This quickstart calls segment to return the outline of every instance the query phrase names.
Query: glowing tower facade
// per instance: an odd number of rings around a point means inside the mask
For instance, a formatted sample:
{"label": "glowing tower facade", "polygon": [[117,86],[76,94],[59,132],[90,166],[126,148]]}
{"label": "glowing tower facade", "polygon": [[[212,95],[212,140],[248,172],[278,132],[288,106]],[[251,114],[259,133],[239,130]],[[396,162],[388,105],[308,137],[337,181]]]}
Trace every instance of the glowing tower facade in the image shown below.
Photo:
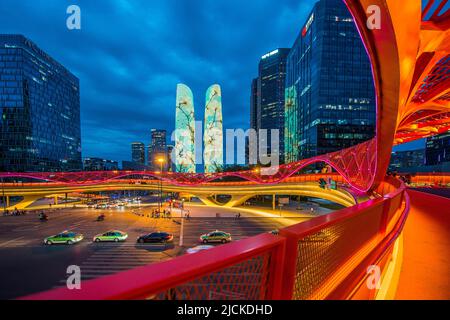
{"label": "glowing tower facade", "polygon": [[177,172],[188,173],[196,173],[195,156],[195,127],[194,104],[193,94],[189,87],[183,84],[177,84],[176,105],[175,141],[174,154],[175,167]]}
{"label": "glowing tower facade", "polygon": [[221,88],[218,84],[209,87],[206,93],[205,118],[204,123],[204,152],[203,156],[204,160],[204,173],[212,173],[220,171],[223,166],[223,129],[222,106],[222,101]]}

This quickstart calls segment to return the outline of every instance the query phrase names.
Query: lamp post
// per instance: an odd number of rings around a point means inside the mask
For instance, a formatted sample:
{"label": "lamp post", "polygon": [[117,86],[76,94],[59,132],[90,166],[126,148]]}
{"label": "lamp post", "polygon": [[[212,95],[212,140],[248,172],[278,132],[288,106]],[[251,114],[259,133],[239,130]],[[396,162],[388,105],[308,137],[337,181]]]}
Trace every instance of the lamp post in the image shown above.
{"label": "lamp post", "polygon": [[163,170],[163,165],[165,161],[164,158],[158,158],[157,161],[160,165],[160,190],[159,205],[159,212],[163,211],[162,210],[162,206],[163,188],[162,176]]}

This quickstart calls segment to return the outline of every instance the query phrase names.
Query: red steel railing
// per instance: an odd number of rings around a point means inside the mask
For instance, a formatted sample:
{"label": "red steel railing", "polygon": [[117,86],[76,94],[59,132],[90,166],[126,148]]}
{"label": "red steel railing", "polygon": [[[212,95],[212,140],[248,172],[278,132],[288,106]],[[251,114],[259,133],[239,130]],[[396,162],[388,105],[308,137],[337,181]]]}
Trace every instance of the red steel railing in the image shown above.
{"label": "red steel railing", "polygon": [[389,177],[376,191],[384,196],[364,203],[281,230],[279,236],[264,234],[195,254],[182,256],[168,261],[139,268],[89,281],[83,282],[81,290],[71,290],[62,288],[22,298],[35,300],[72,299],[94,300],[113,299],[218,300],[324,299],[373,299],[377,292],[364,285],[368,276],[366,272],[368,266],[377,265],[383,270],[391,255],[395,241],[401,232],[409,210],[409,201],[404,183]]}

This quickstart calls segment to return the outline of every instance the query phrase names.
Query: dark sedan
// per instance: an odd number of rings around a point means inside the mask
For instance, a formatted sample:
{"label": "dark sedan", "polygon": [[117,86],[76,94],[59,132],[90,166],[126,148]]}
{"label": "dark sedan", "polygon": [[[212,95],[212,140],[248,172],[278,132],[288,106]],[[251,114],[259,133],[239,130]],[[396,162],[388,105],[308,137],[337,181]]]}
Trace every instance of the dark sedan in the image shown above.
{"label": "dark sedan", "polygon": [[145,234],[147,235],[140,236],[137,240],[138,243],[165,243],[172,242],[173,240],[173,235],[165,232],[154,232],[156,233]]}

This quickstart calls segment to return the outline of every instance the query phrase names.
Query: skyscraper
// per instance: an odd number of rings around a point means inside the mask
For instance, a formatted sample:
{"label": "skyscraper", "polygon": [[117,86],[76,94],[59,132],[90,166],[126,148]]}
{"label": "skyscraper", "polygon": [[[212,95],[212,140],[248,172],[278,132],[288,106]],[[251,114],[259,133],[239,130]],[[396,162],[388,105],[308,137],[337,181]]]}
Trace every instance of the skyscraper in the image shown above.
{"label": "skyscraper", "polygon": [[176,170],[174,162],[173,152],[174,150],[174,146],[172,145],[168,145],[167,148],[167,156],[168,154],[167,160],[168,158],[167,165],[168,163],[167,170],[170,172],[175,172]]}
{"label": "skyscraper", "polygon": [[[264,143],[267,147],[267,154],[273,155],[278,155],[281,163],[284,161],[284,150],[285,100],[286,59],[291,49],[280,48],[266,54],[261,57],[259,64],[259,71],[258,78],[252,81],[251,92],[251,127],[258,131],[260,142]],[[278,148],[271,150],[271,130],[279,130],[279,135]],[[260,130],[267,130],[267,137],[261,134]]]}
{"label": "skyscraper", "polygon": [[0,171],[41,171],[82,170],[80,120],[80,104],[79,81],[73,74],[28,39],[21,35],[0,35]]}
{"label": "skyscraper", "polygon": [[314,7],[293,46],[287,60],[285,123],[285,152],[286,162],[291,162],[343,149],[370,139],[375,135],[375,116],[376,112],[373,80],[369,60],[352,18],[342,0],[320,0]]}
{"label": "skyscraper", "polygon": [[427,139],[426,148],[426,165],[430,166],[442,164],[446,162],[450,162],[450,131],[443,134],[431,137]]}
{"label": "skyscraper", "polygon": [[419,150],[401,151],[396,151],[392,152],[391,161],[389,166],[389,170],[396,172],[405,172],[411,169],[416,169],[424,167],[425,157],[425,149],[417,149]]}
{"label": "skyscraper", "polygon": [[118,170],[118,162],[116,161],[98,158],[84,158],[83,163],[83,167],[84,171],[109,171]]}
{"label": "skyscraper", "polygon": [[250,128],[256,131],[258,130],[257,122],[258,112],[258,78],[256,78],[252,80],[251,88],[250,107]]}
{"label": "skyscraper", "polygon": [[177,87],[176,103],[175,144],[175,158],[176,170],[177,172],[192,173],[196,173],[195,154],[195,126],[194,105],[193,94],[189,87],[183,84],[178,84]]}
{"label": "skyscraper", "polygon": [[157,171],[161,170],[161,165],[158,160],[162,158],[164,161],[163,170],[167,164],[167,134],[166,130],[156,129],[151,129],[151,141],[149,146],[148,159],[148,166],[152,168],[152,170]]}
{"label": "skyscraper", "polygon": [[219,85],[213,85],[207,90],[206,95],[205,117],[204,128],[204,173],[213,173],[221,170],[223,166],[223,130],[222,107],[222,102],[221,89]]}
{"label": "skyscraper", "polygon": [[133,142],[131,145],[132,158],[132,162],[139,164],[145,165],[145,144],[141,142]]}

